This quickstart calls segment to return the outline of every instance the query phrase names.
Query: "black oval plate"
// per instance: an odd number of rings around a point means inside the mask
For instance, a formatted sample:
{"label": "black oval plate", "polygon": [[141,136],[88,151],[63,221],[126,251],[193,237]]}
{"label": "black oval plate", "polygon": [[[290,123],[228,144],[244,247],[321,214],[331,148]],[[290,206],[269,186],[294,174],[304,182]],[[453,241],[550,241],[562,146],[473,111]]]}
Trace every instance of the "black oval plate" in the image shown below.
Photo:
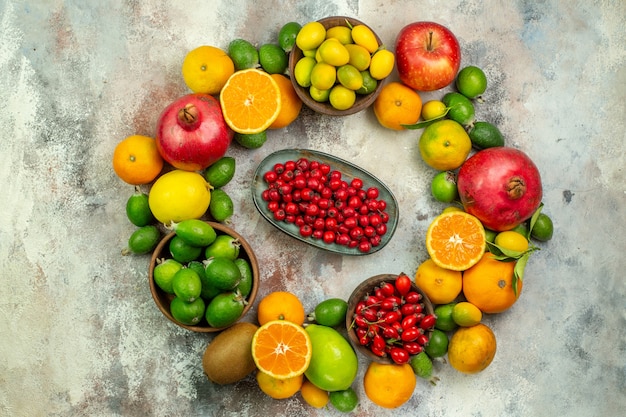
{"label": "black oval plate", "polygon": [[[382,249],[391,239],[397,226],[399,214],[397,200],[389,188],[372,174],[351,163],[326,153],[305,149],[283,149],[269,155],[260,163],[255,172],[252,185],[253,199],[256,208],[264,218],[281,231],[301,241],[323,250],[344,255],[365,255],[374,253]],[[342,173],[342,178],[348,182],[355,178],[360,178],[363,182],[363,188],[377,187],[379,191],[379,199],[386,200],[387,206],[385,210],[388,214],[387,231],[382,237],[381,242],[378,246],[373,246],[369,252],[362,252],[357,249],[333,243],[329,244],[325,243],[320,239],[314,239],[310,237],[302,237],[299,233],[299,228],[294,224],[275,220],[272,214],[267,208],[267,204],[262,197],[263,190],[267,189],[267,185],[263,179],[265,172],[272,170],[276,163],[283,163],[290,160],[296,161],[301,158],[305,158],[310,161],[315,160],[330,165],[332,169]]]}

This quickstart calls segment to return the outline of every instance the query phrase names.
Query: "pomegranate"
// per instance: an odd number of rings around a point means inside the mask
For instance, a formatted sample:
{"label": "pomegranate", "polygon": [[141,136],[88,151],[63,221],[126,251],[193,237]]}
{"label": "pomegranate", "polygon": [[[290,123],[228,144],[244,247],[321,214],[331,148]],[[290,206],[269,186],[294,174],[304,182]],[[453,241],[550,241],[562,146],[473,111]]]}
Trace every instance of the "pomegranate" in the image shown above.
{"label": "pomegranate", "polygon": [[173,102],[165,108],[159,117],[157,124],[156,142],[158,151],[166,161],[176,168],[188,171],[198,171],[206,168],[224,156],[233,138],[234,133],[225,122],[219,102],[212,96],[207,94],[197,93],[183,96]]}
{"label": "pomegranate", "polygon": [[536,166],[526,154],[519,150],[508,147],[494,147],[481,150],[467,160],[461,167],[458,174],[457,183],[460,198],[466,212],[476,216],[483,224],[487,228],[497,231],[510,230],[531,217],[540,205],[542,198],[542,188],[540,175]]}

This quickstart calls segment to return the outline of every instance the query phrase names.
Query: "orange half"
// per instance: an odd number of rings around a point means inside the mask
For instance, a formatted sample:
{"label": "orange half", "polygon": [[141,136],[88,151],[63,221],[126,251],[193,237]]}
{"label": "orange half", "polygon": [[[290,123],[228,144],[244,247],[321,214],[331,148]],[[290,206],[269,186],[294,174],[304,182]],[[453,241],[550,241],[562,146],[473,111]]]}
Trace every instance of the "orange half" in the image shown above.
{"label": "orange half", "polygon": [[427,250],[433,261],[440,267],[456,271],[464,271],[478,262],[485,252],[486,240],[484,228],[479,220],[474,216],[464,212],[447,212],[436,217],[428,228],[426,236],[426,244]]}
{"label": "orange half", "polygon": [[303,327],[285,320],[274,320],[265,324],[258,329],[253,337],[252,344],[252,355],[257,368],[261,371],[277,379],[286,379],[301,375],[306,371],[311,360],[312,348],[310,337]]}
{"label": "orange half", "polygon": [[220,95],[220,102],[225,122],[236,132],[243,134],[256,134],[264,131],[276,120],[281,110],[281,93],[278,84],[268,73],[257,69],[246,69],[234,73],[228,80],[222,89]]}

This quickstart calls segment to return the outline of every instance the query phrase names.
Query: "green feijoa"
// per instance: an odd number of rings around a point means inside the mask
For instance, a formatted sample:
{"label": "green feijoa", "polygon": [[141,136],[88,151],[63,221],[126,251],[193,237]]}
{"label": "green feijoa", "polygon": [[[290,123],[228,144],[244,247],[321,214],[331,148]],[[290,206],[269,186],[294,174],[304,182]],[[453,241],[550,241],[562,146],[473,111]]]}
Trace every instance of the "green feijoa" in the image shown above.
{"label": "green feijoa", "polygon": [[216,232],[212,226],[206,222],[198,219],[187,219],[189,220],[184,220],[178,223],[172,223],[171,228],[175,231],[176,235],[190,245],[198,247],[204,247],[213,243],[217,236]]}
{"label": "green feijoa", "polygon": [[220,188],[230,182],[234,176],[236,165],[234,157],[224,156],[207,168],[204,173],[205,178],[213,188]]}
{"label": "green feijoa", "polygon": [[498,128],[494,124],[484,121],[475,121],[468,133],[473,146],[479,150],[492,147],[504,146],[505,142],[502,134]]}
{"label": "green feijoa", "polygon": [[157,263],[153,271],[153,278],[157,286],[162,289],[165,293],[173,294],[172,282],[173,276],[184,266],[179,262],[170,258],[166,259],[157,259]]}
{"label": "green feijoa", "polygon": [[228,55],[232,60],[236,71],[251,68],[258,68],[260,65],[259,58],[259,54],[255,46],[245,39],[233,39],[228,46]]}
{"label": "green feijoa", "polygon": [[348,305],[345,300],[337,298],[330,298],[319,303],[315,308],[313,314],[309,317],[319,324],[331,327],[337,326],[345,322]]}
{"label": "green feijoa", "polygon": [[172,287],[175,295],[185,301],[190,303],[199,298],[201,294],[202,284],[199,275],[193,270],[189,268],[182,268],[173,276],[172,283]]}
{"label": "green feijoa", "polygon": [[197,246],[189,245],[185,240],[180,237],[176,235],[170,240],[169,245],[169,250],[172,257],[174,259],[181,263],[187,263],[198,258],[202,253],[202,248]]}
{"label": "green feijoa", "polygon": [[138,227],[146,226],[155,221],[155,219],[150,209],[148,201],[149,199],[147,194],[142,192],[139,188],[136,188],[134,194],[129,197],[126,204],[126,213],[128,218],[131,223]]}
{"label": "green feijoa", "polygon": [[228,194],[224,191],[220,189],[215,189],[211,191],[211,198],[209,206],[209,211],[214,220],[218,222],[224,222],[232,216],[234,212],[234,205],[232,200]]}
{"label": "green feijoa", "polygon": [[459,92],[470,99],[478,98],[482,94],[484,93],[487,87],[487,79],[483,70],[475,66],[467,66],[457,73],[455,84]]}
{"label": "green feijoa", "polygon": [[187,302],[179,297],[174,297],[170,304],[170,311],[174,319],[179,322],[186,325],[195,325],[199,323],[204,316],[205,310],[205,304],[202,298],[198,298],[191,302]]}
{"label": "green feijoa", "polygon": [[129,238],[127,247],[121,253],[125,255],[129,253],[138,254],[145,254],[152,251],[157,245],[161,236],[160,232],[156,226],[152,225],[148,225],[139,228],[133,232]]}
{"label": "green feijoa", "polygon": [[410,362],[409,362],[415,374],[421,378],[430,379],[432,375],[433,368],[433,364],[431,359],[426,352],[423,351],[418,354],[411,357]]}
{"label": "green feijoa", "polygon": [[240,250],[240,244],[239,240],[226,234],[221,234],[223,235],[218,235],[213,243],[206,247],[205,252],[205,258],[209,259],[213,257],[221,257],[229,259],[233,261],[239,256]]}
{"label": "green feijoa", "polygon": [[291,52],[295,43],[296,38],[302,26],[296,22],[287,22],[280,30],[278,36],[278,43],[281,48],[287,53]]}
{"label": "green feijoa", "polygon": [[424,351],[432,358],[443,357],[447,353],[449,341],[447,334],[444,331],[434,328],[430,336],[428,341],[424,347]]}
{"label": "green feijoa", "polygon": [[457,122],[464,126],[469,126],[474,121],[475,111],[473,103],[465,96],[459,93],[453,92],[449,92],[442,97],[442,101],[449,109],[447,116],[448,118]]}
{"label": "green feijoa", "polygon": [[205,316],[208,323],[211,327],[220,328],[228,326],[236,322],[242,314],[244,309],[244,301],[241,296],[232,291],[228,291],[219,294],[212,299],[207,306]]}
{"label": "green feijoa", "polygon": [[267,131],[263,131],[259,133],[249,134],[235,133],[234,139],[237,143],[245,148],[250,149],[255,149],[259,148],[266,142],[267,138]]}
{"label": "green feijoa", "polygon": [[251,291],[253,282],[253,278],[252,271],[250,264],[246,259],[242,258],[237,258],[234,262],[239,269],[241,274],[241,279],[238,284],[236,288],[239,292],[239,293],[245,297],[249,295]]}
{"label": "green feijoa", "polygon": [[199,261],[195,260],[187,263],[187,268],[194,270],[200,278],[202,286],[201,297],[206,300],[209,300],[222,291],[214,287],[209,283],[207,278],[204,264]]}
{"label": "green feijoa", "polygon": [[242,276],[239,267],[233,262],[235,261],[226,258],[214,257],[204,261],[206,278],[208,283],[212,286],[221,290],[232,290],[240,283]]}

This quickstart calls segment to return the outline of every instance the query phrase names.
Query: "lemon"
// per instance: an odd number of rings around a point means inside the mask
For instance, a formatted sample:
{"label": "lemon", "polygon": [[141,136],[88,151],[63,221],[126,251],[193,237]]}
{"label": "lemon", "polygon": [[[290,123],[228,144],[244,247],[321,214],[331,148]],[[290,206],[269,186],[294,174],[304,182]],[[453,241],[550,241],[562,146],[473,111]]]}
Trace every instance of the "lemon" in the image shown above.
{"label": "lemon", "polygon": [[310,86],[309,91],[309,93],[312,99],[318,102],[327,102],[329,99],[330,93],[330,89],[322,90],[318,89],[314,86]]}
{"label": "lemon", "polygon": [[311,72],[311,85],[315,86],[317,89],[324,90],[328,90],[335,84],[336,80],[336,68],[328,63],[320,62],[316,63]]}
{"label": "lemon", "polygon": [[346,26],[337,25],[339,26],[334,26],[326,30],[326,39],[334,38],[344,45],[352,44],[353,40],[352,41],[351,29]]}
{"label": "lemon", "polygon": [[311,74],[313,69],[317,62],[314,57],[306,57],[306,56],[298,60],[294,68],[294,76],[298,85],[305,88],[311,86]]}
{"label": "lemon", "polygon": [[334,38],[331,38],[326,40],[319,46],[318,51],[321,61],[325,62],[336,67],[344,65],[348,63],[350,58],[350,54],[343,44]]}
{"label": "lemon", "polygon": [[173,221],[180,222],[187,219],[198,218],[205,214],[209,206],[210,200],[210,186],[206,181],[203,176],[198,173],[194,172],[179,170],[172,170],[158,178],[154,183],[149,194],[149,205],[153,214],[158,221],[165,224],[169,224]]}
{"label": "lemon", "polygon": [[351,32],[354,43],[362,46],[366,49],[371,53],[373,53],[379,48],[378,42],[375,35],[371,29],[363,24],[360,24],[353,27]]}
{"label": "lemon", "polygon": [[302,26],[297,22],[287,22],[280,30],[278,36],[278,43],[281,48],[287,53],[288,53],[292,50],[296,40],[297,35],[301,29]]}
{"label": "lemon", "polygon": [[498,246],[502,248],[521,253],[527,251],[529,246],[529,243],[525,236],[517,232],[513,231],[503,231],[496,235],[494,243]]}
{"label": "lemon", "polygon": [[372,77],[378,80],[381,80],[387,77],[392,71],[394,67],[395,63],[395,57],[394,53],[388,50],[384,49],[380,49],[372,55],[369,70]]}
{"label": "lemon", "polygon": [[470,152],[472,147],[471,140],[462,125],[452,120],[444,119],[435,122],[425,128],[419,140],[419,147],[422,158],[427,164],[433,168],[441,171],[454,170],[460,167],[466,159]]}
{"label": "lemon", "polygon": [[341,85],[349,89],[353,90],[357,90],[362,87],[363,83],[363,77],[358,69],[350,64],[340,66],[337,70],[337,79]]}
{"label": "lemon", "polygon": [[326,37],[326,29],[321,23],[316,21],[311,22],[307,23],[301,28],[296,37],[296,44],[300,49],[304,51],[309,50],[313,50],[319,47]]}
{"label": "lemon", "polygon": [[452,311],[452,318],[454,322],[458,325],[462,327],[468,327],[476,325],[481,322],[482,318],[482,313],[480,309],[472,303],[468,302],[458,302],[454,307]]}
{"label": "lemon", "polygon": [[368,69],[370,65],[371,59],[371,54],[363,47],[359,45],[353,44],[346,44],[345,47],[348,51],[350,57],[348,63],[356,67],[359,71],[363,71]]}
{"label": "lemon", "polygon": [[439,118],[446,114],[446,105],[442,101],[438,100],[431,100],[424,103],[422,108],[421,115],[423,120],[426,121],[434,119]]}
{"label": "lemon", "polygon": [[347,110],[353,106],[356,100],[356,94],[354,90],[347,88],[342,85],[335,85],[331,90],[329,96],[329,100],[333,108],[340,110]]}

